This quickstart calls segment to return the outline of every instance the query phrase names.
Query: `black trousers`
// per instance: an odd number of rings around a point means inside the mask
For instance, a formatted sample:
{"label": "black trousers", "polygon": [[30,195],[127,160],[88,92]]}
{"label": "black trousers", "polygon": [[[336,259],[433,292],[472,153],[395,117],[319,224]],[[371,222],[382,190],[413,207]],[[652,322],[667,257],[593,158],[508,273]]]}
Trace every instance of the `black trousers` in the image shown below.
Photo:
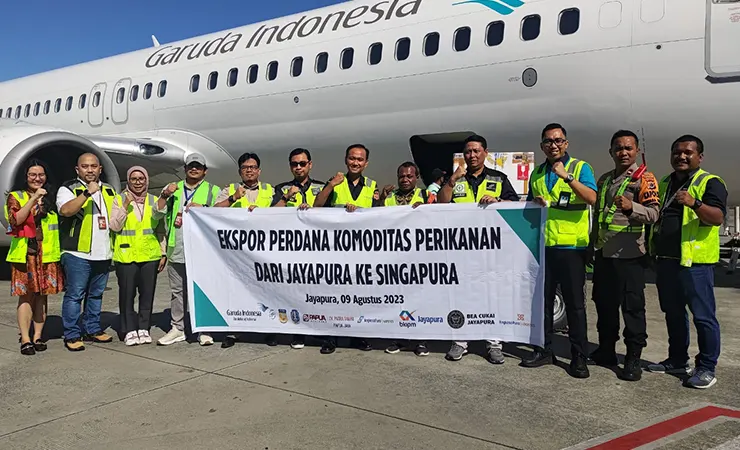
{"label": "black trousers", "polygon": [[546,247],[545,254],[545,313],[545,349],[550,350],[552,343],[552,336],[554,332],[553,314],[554,302],[558,283],[562,292],[567,316],[572,357],[578,354],[588,356],[587,325],[585,303],[586,255],[585,250],[562,249],[551,247]]}
{"label": "black trousers", "polygon": [[[144,330],[149,331],[158,272],[159,260],[149,262],[124,264],[116,263],[116,272],[119,288],[119,306],[121,325],[121,331],[124,335],[132,331]],[[137,315],[134,306],[137,290],[139,294],[139,311]]]}
{"label": "black trousers", "polygon": [[625,327],[623,334],[625,343],[628,349],[638,350],[646,347],[647,341],[645,306],[645,271],[647,267],[645,258],[625,259],[603,258],[600,251],[595,256],[593,298],[597,312],[597,327],[600,345],[604,345],[606,349],[613,349],[615,344],[619,340],[620,322],[619,311],[621,307]]}

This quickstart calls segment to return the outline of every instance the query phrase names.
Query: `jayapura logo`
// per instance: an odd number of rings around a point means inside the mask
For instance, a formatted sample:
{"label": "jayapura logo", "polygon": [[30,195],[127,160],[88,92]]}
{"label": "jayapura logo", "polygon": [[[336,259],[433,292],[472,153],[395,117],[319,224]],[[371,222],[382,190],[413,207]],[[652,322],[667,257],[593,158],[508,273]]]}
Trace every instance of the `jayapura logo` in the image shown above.
{"label": "jayapura logo", "polygon": [[524,5],[524,2],[520,0],[468,0],[455,3],[452,5],[471,4],[480,4],[502,15],[510,15],[515,9]]}

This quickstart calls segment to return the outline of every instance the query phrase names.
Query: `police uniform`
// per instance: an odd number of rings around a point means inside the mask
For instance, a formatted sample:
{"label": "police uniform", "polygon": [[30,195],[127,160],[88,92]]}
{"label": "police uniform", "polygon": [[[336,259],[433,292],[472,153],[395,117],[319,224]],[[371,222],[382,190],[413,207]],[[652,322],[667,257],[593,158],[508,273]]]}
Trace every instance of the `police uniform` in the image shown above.
{"label": "police uniform", "polygon": [[285,203],[287,207],[297,207],[306,202],[309,206],[313,206],[316,197],[323,189],[325,183],[309,178],[305,183],[301,183],[295,179],[276,185],[274,195],[272,202],[273,206],[277,204],[288,192],[293,186],[298,186],[301,190]]}
{"label": "police uniform", "polygon": [[[681,205],[674,199],[678,190],[687,190],[690,195],[699,202],[719,209],[726,215],[727,201],[727,189],[722,179],[701,169],[689,173],[687,178],[682,180],[674,173],[663,178],[659,185],[661,212],[659,221],[653,228],[650,245],[651,255],[656,257],[656,281],[661,308],[664,313],[669,337],[668,359],[656,366],[663,366],[659,370],[669,371],[675,369],[684,370],[688,368],[689,327],[686,305],[692,313],[698,337],[699,353],[696,357],[696,372],[708,371],[713,377],[720,351],[720,330],[716,315],[716,305],[714,293],[714,266],[719,260],[719,227],[703,223],[691,207]],[[648,367],[652,370],[657,370],[652,366]]]}

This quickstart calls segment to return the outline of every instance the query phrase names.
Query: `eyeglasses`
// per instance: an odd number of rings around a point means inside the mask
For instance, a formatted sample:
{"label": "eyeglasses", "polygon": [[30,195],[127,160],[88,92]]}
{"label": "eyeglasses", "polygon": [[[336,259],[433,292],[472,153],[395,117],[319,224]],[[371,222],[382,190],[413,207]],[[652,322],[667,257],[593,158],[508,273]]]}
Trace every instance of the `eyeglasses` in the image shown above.
{"label": "eyeglasses", "polygon": [[37,178],[41,179],[46,178],[46,174],[37,174],[29,173],[28,175],[27,173],[27,178],[28,178],[32,179]]}
{"label": "eyeglasses", "polygon": [[567,142],[567,139],[557,138],[555,139],[546,139],[542,141],[542,145],[547,146],[554,144],[558,146],[561,146]]}
{"label": "eyeglasses", "polygon": [[188,170],[195,169],[200,170],[204,170],[205,168],[205,166],[201,164],[196,162],[197,163],[192,163],[186,166],[187,171]]}
{"label": "eyeglasses", "polygon": [[244,165],[239,168],[243,171],[255,171],[259,169],[259,167],[255,165],[251,165],[247,166]]}
{"label": "eyeglasses", "polygon": [[146,178],[130,178],[129,181],[133,183],[144,183],[146,182]]}
{"label": "eyeglasses", "polygon": [[310,163],[307,161],[290,161],[290,166],[294,168],[299,166],[301,167],[305,167]]}

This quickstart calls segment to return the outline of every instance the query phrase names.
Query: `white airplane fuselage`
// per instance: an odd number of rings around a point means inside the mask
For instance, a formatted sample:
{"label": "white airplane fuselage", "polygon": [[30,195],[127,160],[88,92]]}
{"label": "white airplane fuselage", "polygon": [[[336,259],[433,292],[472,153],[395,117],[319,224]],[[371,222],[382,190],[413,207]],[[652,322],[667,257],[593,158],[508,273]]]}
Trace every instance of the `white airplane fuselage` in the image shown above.
{"label": "white airplane fuselage", "polygon": [[[460,142],[460,133],[474,132],[488,138],[490,151],[535,151],[537,164],[545,160],[539,148],[541,128],[552,121],[562,123],[568,131],[571,154],[592,164],[598,175],[613,167],[608,151],[610,137],[617,129],[631,129],[644,138],[649,169],[660,176],[670,173],[670,143],[682,134],[696,134],[707,145],[702,167],[725,178],[733,202],[739,195],[736,173],[740,165],[740,153],[735,151],[740,101],[740,2],[718,5],[711,0],[531,0],[505,15],[495,11],[501,4],[516,5],[514,0],[454,4],[456,0],[366,0],[347,3],[0,83],[0,106],[5,123],[21,105],[20,122],[64,130],[94,141],[98,138],[154,139],[187,152],[200,151],[209,161],[211,181],[221,185],[238,180],[235,159],[245,151],[256,152],[262,159],[262,180],[275,184],[290,179],[288,152],[297,146],[311,149],[314,162],[313,178],[326,179],[344,168],[344,150],[351,143],[364,143],[371,151],[367,175],[381,183],[395,182],[395,169],[402,161],[415,160],[427,174],[434,166],[453,162],[424,161],[428,156],[416,136],[428,141]],[[575,7],[581,12],[577,32],[562,36],[558,24],[563,11]],[[541,17],[540,33],[534,40],[522,40],[522,21],[533,14]],[[485,41],[489,24],[498,20],[506,24],[502,43],[491,46]],[[455,31],[470,26],[470,48],[457,52],[453,46]],[[425,36],[432,32],[440,33],[439,51],[433,56],[423,55]],[[399,38],[410,38],[410,57],[399,62],[394,54]],[[370,65],[369,48],[375,43],[383,43],[381,62]],[[340,57],[345,48],[355,49],[352,67],[340,69]],[[327,71],[316,73],[317,54],[328,53]],[[302,74],[292,77],[292,65],[295,57],[303,57]],[[278,61],[277,78],[268,81],[268,63]],[[249,67],[258,65],[256,82],[248,83]],[[235,86],[228,86],[229,70],[238,69]],[[218,72],[216,89],[208,89],[210,73]],[[191,93],[191,79],[200,74],[199,91]],[[164,97],[156,95],[160,81],[168,82]],[[152,83],[151,99],[141,98],[146,84]],[[138,100],[132,102],[131,86],[139,86]],[[74,96],[71,111],[64,110],[67,97]],[[86,107],[79,109],[80,94],[87,94]],[[56,98],[62,99],[61,112],[53,112]],[[96,92],[101,92],[99,106],[91,104]],[[51,101],[51,112],[44,114],[44,102]],[[41,104],[38,116],[33,113],[37,102]],[[148,156],[138,161],[148,167]],[[182,159],[170,169],[181,169]]]}

